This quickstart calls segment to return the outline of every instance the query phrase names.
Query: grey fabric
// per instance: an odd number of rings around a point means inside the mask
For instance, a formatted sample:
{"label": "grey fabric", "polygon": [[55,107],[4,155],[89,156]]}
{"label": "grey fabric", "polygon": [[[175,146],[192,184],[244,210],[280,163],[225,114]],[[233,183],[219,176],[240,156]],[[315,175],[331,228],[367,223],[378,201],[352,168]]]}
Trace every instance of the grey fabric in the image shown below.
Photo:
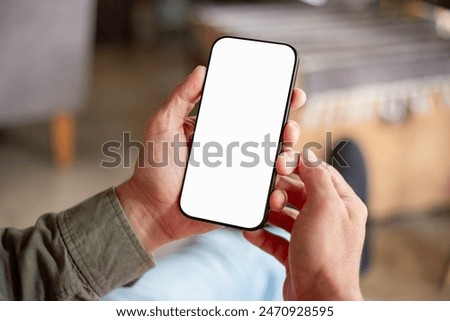
{"label": "grey fabric", "polygon": [[56,114],[61,110],[72,111],[81,107],[85,101],[93,39],[94,19],[96,0],[0,0],[0,126],[24,122],[46,119]]}
{"label": "grey fabric", "polygon": [[339,89],[349,89],[365,84],[406,80],[450,74],[450,41],[439,38],[433,22],[414,19],[407,19],[390,14],[384,14],[376,10],[350,11],[351,3],[356,4],[356,1],[335,0],[323,7],[307,6],[301,3],[235,4],[229,4],[217,6],[209,5],[197,7],[197,21],[209,27],[219,34],[230,34],[249,38],[264,39],[289,43],[299,50],[301,85],[311,98],[314,94]]}

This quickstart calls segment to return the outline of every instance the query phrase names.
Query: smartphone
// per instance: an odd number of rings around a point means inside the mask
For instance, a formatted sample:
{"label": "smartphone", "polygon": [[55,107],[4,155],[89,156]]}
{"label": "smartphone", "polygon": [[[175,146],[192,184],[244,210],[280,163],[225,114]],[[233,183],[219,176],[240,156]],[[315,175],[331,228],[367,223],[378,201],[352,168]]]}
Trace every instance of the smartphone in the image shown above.
{"label": "smartphone", "polygon": [[216,41],[212,47],[208,64],[188,161],[183,182],[179,205],[183,214],[190,218],[250,230],[259,229],[266,222],[269,208],[268,201],[275,179],[275,160],[279,153],[283,128],[287,120],[292,92],[295,80],[298,61],[296,50],[292,46],[281,43],[233,37],[222,37]]}

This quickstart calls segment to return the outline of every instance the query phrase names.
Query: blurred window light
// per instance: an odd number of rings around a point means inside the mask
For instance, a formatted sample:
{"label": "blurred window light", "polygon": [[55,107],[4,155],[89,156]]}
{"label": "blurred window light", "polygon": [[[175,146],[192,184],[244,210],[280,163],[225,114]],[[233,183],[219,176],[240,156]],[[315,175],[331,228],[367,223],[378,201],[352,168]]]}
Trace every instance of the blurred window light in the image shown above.
{"label": "blurred window light", "polygon": [[307,3],[311,5],[317,6],[321,6],[325,5],[328,1],[329,0],[299,0],[299,1]]}
{"label": "blurred window light", "polygon": [[445,39],[450,39],[450,10],[441,9],[436,12],[436,30],[439,36]]}

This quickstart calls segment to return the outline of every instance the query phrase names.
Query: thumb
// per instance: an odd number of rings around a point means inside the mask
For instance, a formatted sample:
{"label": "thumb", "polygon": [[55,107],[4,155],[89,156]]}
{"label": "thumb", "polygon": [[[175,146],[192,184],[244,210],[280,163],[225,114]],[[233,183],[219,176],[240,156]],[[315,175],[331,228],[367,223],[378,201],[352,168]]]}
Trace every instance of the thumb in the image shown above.
{"label": "thumb", "polygon": [[300,178],[303,182],[305,186],[307,197],[307,202],[319,204],[327,201],[334,197],[338,197],[336,190],[334,187],[330,173],[322,163],[312,151],[306,148],[299,159],[299,163],[297,168],[297,172]]}
{"label": "thumb", "polygon": [[205,79],[206,69],[204,66],[197,66],[194,70],[186,79],[175,87],[170,96],[163,106],[163,112],[169,114],[171,120],[175,122],[173,125],[180,126],[184,123],[186,118],[195,105],[200,99],[202,87]]}

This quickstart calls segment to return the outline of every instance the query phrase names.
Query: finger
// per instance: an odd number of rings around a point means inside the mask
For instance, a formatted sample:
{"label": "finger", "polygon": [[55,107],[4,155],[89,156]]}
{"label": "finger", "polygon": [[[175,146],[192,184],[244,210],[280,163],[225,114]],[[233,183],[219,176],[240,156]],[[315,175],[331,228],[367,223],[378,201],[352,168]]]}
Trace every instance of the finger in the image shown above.
{"label": "finger", "polygon": [[289,246],[289,242],[285,239],[270,232],[264,229],[259,230],[254,232],[246,231],[243,234],[248,241],[274,257],[281,263],[286,266],[288,255]]}
{"label": "finger", "polygon": [[176,126],[181,126],[184,122],[189,113],[200,99],[201,92],[206,72],[206,68],[202,66],[197,66],[194,70],[184,81],[177,85],[163,107],[164,111],[170,114],[170,119],[176,123],[172,124]]}
{"label": "finger", "polygon": [[293,120],[289,120],[286,124],[283,130],[283,149],[285,150],[288,148],[293,148],[297,143],[300,137],[301,132],[299,124],[295,121]]}
{"label": "finger", "polygon": [[299,213],[300,212],[296,210],[288,207],[284,207],[281,211],[271,211],[269,214],[269,222],[274,225],[279,227],[290,233],[291,233],[292,230],[296,219]]}
{"label": "finger", "polygon": [[297,172],[300,178],[304,183],[308,199],[310,201],[317,204],[327,202],[339,197],[332,181],[330,172],[326,168],[325,166],[321,166],[322,162],[311,150],[305,149],[298,163]]}
{"label": "finger", "polygon": [[276,211],[280,211],[286,206],[288,197],[286,192],[282,190],[278,189],[275,189],[271,194],[269,200],[269,206],[271,210]]}
{"label": "finger", "polygon": [[276,162],[276,168],[277,174],[284,176],[290,175],[291,174],[295,172],[297,168],[299,159],[301,157],[301,153],[297,152],[290,148],[289,148],[285,150],[277,157]]}
{"label": "finger", "polygon": [[331,173],[332,181],[335,187],[337,192],[346,205],[347,208],[350,209],[348,212],[351,217],[353,213],[359,218],[361,218],[364,222],[367,218],[367,208],[363,201],[359,197],[354,191],[351,186],[347,183],[341,174],[333,167],[329,165],[325,168]]}
{"label": "finger", "polygon": [[306,100],[306,93],[302,90],[298,88],[294,88],[292,93],[291,100],[290,108],[291,110],[295,110],[301,107],[305,104]]}
{"label": "finger", "polygon": [[287,176],[277,176],[275,187],[284,191],[287,193],[287,203],[295,207],[296,209],[301,210],[305,202],[306,202],[307,196],[304,184],[301,180],[292,178]]}
{"label": "finger", "polygon": [[336,190],[341,198],[348,198],[356,196],[356,195],[352,188],[351,187],[345,180],[342,176],[333,166],[327,164],[326,169],[330,172],[332,181],[336,189]]}
{"label": "finger", "polygon": [[196,116],[192,116],[187,118],[184,124],[184,128],[185,134],[189,142],[192,138],[192,135],[194,131],[196,120]]}

